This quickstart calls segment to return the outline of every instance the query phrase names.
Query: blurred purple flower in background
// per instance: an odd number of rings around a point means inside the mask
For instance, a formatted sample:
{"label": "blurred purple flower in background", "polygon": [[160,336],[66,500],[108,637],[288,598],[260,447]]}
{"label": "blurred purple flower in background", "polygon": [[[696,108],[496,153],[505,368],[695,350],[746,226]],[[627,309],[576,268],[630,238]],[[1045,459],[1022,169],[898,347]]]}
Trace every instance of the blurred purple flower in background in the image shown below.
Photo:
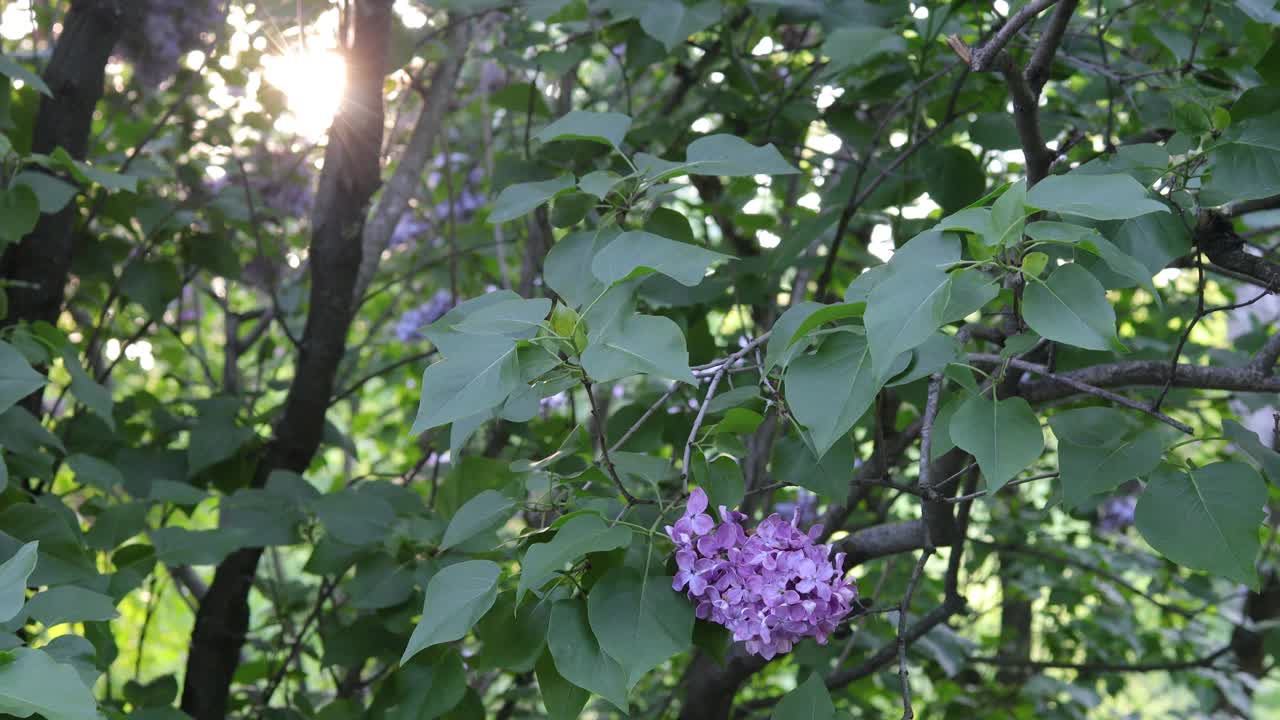
{"label": "blurred purple flower in background", "polygon": [[405,342],[421,338],[422,329],[439,319],[453,307],[453,301],[451,293],[445,290],[440,290],[435,293],[430,300],[404,313],[399,319],[396,325],[395,334],[400,341]]}
{"label": "blurred purple flower in background", "polygon": [[202,46],[205,32],[212,32],[225,23],[227,5],[220,0],[143,0],[145,15],[142,22],[125,27],[117,50],[134,65],[134,71],[141,84],[148,89],[154,89],[177,72],[183,55]]}
{"label": "blurred purple flower in background", "polygon": [[775,504],[775,511],[784,516],[793,516],[795,524],[811,524],[818,519],[818,495],[808,490],[798,487],[794,501],[785,501]]}
{"label": "blurred purple flower in background", "polygon": [[723,625],[732,632],[734,640],[744,642],[747,651],[768,659],[791,650],[802,638],[813,637],[822,645],[849,611],[857,597],[856,587],[843,576],[844,553],[831,556],[831,546],[814,542],[821,534],[821,526],[812,526],[807,534],[775,513],[759,524],[749,536],[740,524],[747,516],[720,506],[721,524],[706,514],[708,495],[699,487],[690,495],[684,516],[665,530],[676,546],[677,573],[673,580],[674,590],[686,590],[688,597],[697,603],[696,616]]}
{"label": "blurred purple flower in background", "polygon": [[1100,532],[1109,533],[1122,533],[1133,524],[1137,500],[1135,495],[1122,495],[1108,498],[1097,509],[1097,526]]}

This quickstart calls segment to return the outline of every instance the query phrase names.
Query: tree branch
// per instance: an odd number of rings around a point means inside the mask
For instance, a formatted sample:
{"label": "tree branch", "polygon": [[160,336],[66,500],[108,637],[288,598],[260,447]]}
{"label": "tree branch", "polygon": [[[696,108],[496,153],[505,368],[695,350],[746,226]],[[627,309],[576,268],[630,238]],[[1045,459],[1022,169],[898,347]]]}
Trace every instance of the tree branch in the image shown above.
{"label": "tree branch", "polygon": [[[1072,380],[1097,388],[1133,386],[1161,387],[1170,378],[1169,365],[1161,361],[1123,361],[1058,374],[1055,378],[1023,383],[1019,394],[1032,403],[1041,403],[1068,397],[1082,391],[1066,381]],[[1229,368],[1179,364],[1174,386],[1191,388],[1247,392],[1280,393],[1280,376],[1263,376],[1248,368]]]}
{"label": "tree branch", "polygon": [[[1046,9],[1055,4],[1058,0],[1034,0],[1009,18],[987,43],[981,47],[961,55],[974,72],[985,72],[992,69],[997,63],[1004,49],[1020,30]],[[949,41],[954,49],[958,39],[953,36]]]}

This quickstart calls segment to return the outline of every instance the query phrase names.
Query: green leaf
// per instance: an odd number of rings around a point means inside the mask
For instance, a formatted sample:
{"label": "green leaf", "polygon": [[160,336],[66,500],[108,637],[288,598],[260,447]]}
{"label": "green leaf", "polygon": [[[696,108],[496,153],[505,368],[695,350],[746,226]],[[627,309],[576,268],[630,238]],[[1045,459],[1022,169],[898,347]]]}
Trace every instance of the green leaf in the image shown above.
{"label": "green leaf", "polygon": [[221,529],[196,531],[178,527],[164,527],[150,531],[150,538],[155,549],[156,559],[167,565],[214,565],[222,561],[226,556],[243,547],[240,537],[237,533]]}
{"label": "green leaf", "polygon": [[1027,401],[1021,397],[995,401],[975,395],[962,404],[951,419],[949,426],[951,440],[960,448],[974,456],[986,480],[987,491],[993,493],[1038,459],[1044,448],[1044,438],[1039,422]]}
{"label": "green leaf", "polygon": [[460,703],[467,691],[467,671],[457,653],[450,651],[428,662],[421,658],[412,662],[402,664],[378,693],[373,709],[386,708],[384,713],[369,713],[381,720],[433,720],[444,715]]}
{"label": "green leaf", "polygon": [[1075,444],[1062,440],[1058,443],[1059,465],[1064,499],[1069,506],[1080,507],[1095,495],[1111,491],[1126,481],[1148,474],[1159,465],[1164,449],[1163,432],[1155,427],[1126,434],[1114,432],[1117,428],[1112,426],[1114,438],[1102,447]]}
{"label": "green leaf", "polygon": [[631,531],[623,527],[609,527],[597,514],[585,514],[572,517],[559,528],[550,542],[533,544],[522,559],[516,596],[517,604],[521,601],[526,591],[539,589],[565,567],[576,562],[587,554],[625,548],[631,543]]}
{"label": "green leaf", "polygon": [[710,264],[730,257],[698,246],[672,240],[645,231],[630,231],[621,233],[595,255],[591,265],[592,273],[605,284],[610,285],[645,271],[658,272],[675,280],[688,287],[693,287],[701,283]]}
{"label": "green leaf", "polygon": [[414,573],[417,568],[416,561],[400,561],[385,552],[380,552],[357,561],[356,573],[349,599],[353,609],[372,610],[397,606],[406,601],[412,594],[415,581]]}
{"label": "green leaf", "polygon": [[124,485],[124,478],[119,469],[104,460],[88,455],[78,453],[71,456],[66,459],[67,464],[74,474],[76,481],[82,485],[94,487],[107,492]]}
{"label": "green leaf", "polygon": [[1151,143],[1134,144],[1117,147],[1115,152],[1096,158],[1073,170],[1073,174],[1104,175],[1121,173],[1130,175],[1143,186],[1150,186],[1156,182],[1168,168],[1170,158],[1169,153],[1164,147]]}
{"label": "green leaf", "polygon": [[584,192],[594,196],[603,201],[612,189],[625,178],[611,171],[594,171],[582,177],[578,183],[578,187]]}
{"label": "green leaf", "polygon": [[930,154],[927,160],[931,169],[925,180],[930,197],[948,214],[961,210],[982,197],[986,181],[986,175],[977,158],[965,148],[955,145],[948,145],[935,152]]}
{"label": "green leaf", "polygon": [[1246,584],[1256,590],[1259,584],[1255,563],[1259,548],[1259,527],[1266,514],[1267,487],[1252,467],[1238,462],[1219,462],[1191,471],[1166,465],[1156,471],[1137,502],[1134,523],[1146,541],[1156,550],[1174,562],[1192,569],[1215,573]]}
{"label": "green leaf", "polygon": [[6,623],[19,614],[23,607],[28,578],[36,567],[38,556],[38,540],[22,545],[13,556],[0,565],[0,624]]}
{"label": "green leaf", "polygon": [[321,496],[312,501],[311,508],[331,536],[342,542],[353,545],[365,545],[379,541],[387,535],[395,521],[396,511],[389,501],[371,492],[362,492],[349,487],[338,492]]}
{"label": "green leaf", "polygon": [[191,429],[187,450],[187,473],[189,478],[197,476],[203,471],[235,456],[245,444],[255,436],[253,429],[239,425],[235,420],[239,409],[239,401],[233,398],[224,397],[207,400],[201,404],[199,422]]}
{"label": "green leaf", "polygon": [[1022,315],[1027,324],[1044,338],[1087,349],[1106,350],[1119,343],[1115,330],[1115,312],[1106,298],[1104,287],[1086,270],[1075,263],[1058,267],[1046,281],[1032,281],[1024,292]]}
{"label": "green leaf", "polygon": [[602,335],[592,338],[582,356],[582,367],[594,381],[605,382],[637,374],[648,374],[697,386],[697,382],[689,367],[688,352],[684,337],[676,323],[667,317],[632,314],[609,327]]}
{"label": "green leaf", "polygon": [[1280,485],[1280,453],[1265,446],[1254,432],[1234,420],[1225,420],[1222,425],[1224,435],[1238,448],[1248,455],[1260,469],[1263,475],[1273,483]]}
{"label": "green leaf", "polygon": [[819,672],[812,672],[807,680],[785,695],[775,708],[770,720],[834,720],[837,716],[833,703]]}
{"label": "green leaf", "polygon": [[723,455],[709,462],[699,456],[701,462],[695,463],[694,480],[707,492],[710,507],[716,508],[722,505],[730,509],[739,507],[745,495],[745,480],[741,468],[732,456]]}
{"label": "green leaf", "polygon": [[887,374],[901,353],[911,350],[930,338],[943,323],[943,317],[950,295],[949,277],[944,268],[960,259],[960,240],[953,235],[928,231],[910,240],[891,259],[887,276],[871,290],[864,318],[873,367],[880,376]]}
{"label": "green leaf", "polygon": [[620,147],[631,125],[631,118],[623,114],[611,112],[595,112],[576,110],[567,114],[536,133],[533,137],[542,142],[550,142],[558,140],[586,140],[610,145],[616,149]]}
{"label": "green leaf", "polygon": [[1161,296],[1156,290],[1151,279],[1152,274],[1145,265],[1110,242],[1097,230],[1067,223],[1042,221],[1030,224],[1026,230],[1028,236],[1035,240],[1069,245],[1081,248],[1099,257],[1112,271],[1141,285],[1159,302]]}
{"label": "green leaf", "polygon": [[672,588],[670,576],[642,576],[636,571],[623,566],[611,570],[593,586],[588,598],[588,610],[591,628],[605,653],[617,660],[628,677],[627,687],[634,687],[643,675],[675,655],[691,648],[694,617],[692,605]]}
{"label": "green leaf", "polygon": [[1049,421],[1055,436],[1059,441],[1087,447],[1103,448],[1113,446],[1120,438],[1140,429],[1139,424],[1127,413],[1117,409],[1108,407],[1084,407],[1056,413]]}
{"label": "green leaf", "polygon": [[499,594],[494,607],[476,626],[475,633],[482,643],[482,648],[470,661],[471,665],[478,668],[503,669],[516,672],[527,672],[533,669],[538,659],[544,653],[552,603],[537,600],[522,604],[517,608],[514,593],[504,592]]}
{"label": "green leaf", "polygon": [[0,340],[0,413],[4,412],[21,400],[45,385],[48,379],[34,371],[23,355],[10,344]]}
{"label": "green leaf", "polygon": [[1018,243],[1022,238],[1025,226],[1025,218],[1028,213],[1025,181],[1018,181],[1005,190],[992,206],[989,218],[989,235],[986,239],[989,246],[996,247],[1004,247]]}
{"label": "green leaf", "polygon": [[795,330],[791,338],[790,343],[794,344],[813,330],[825,324],[849,318],[863,316],[865,312],[865,302],[846,302],[822,306],[814,312],[807,315]]}
{"label": "green leaf", "polygon": [[689,145],[686,152],[686,170],[693,174],[728,176],[752,176],[757,174],[776,175],[795,174],[801,172],[787,162],[772,144],[757,147],[736,136],[725,134],[717,134],[700,138]]}
{"label": "green leaf", "polygon": [[485,490],[465,503],[450,520],[440,546],[441,551],[456,546],[480,534],[489,532],[501,526],[510,518],[516,505],[514,500],[494,490]]}
{"label": "green leaf", "polygon": [[892,375],[893,379],[886,384],[889,386],[901,386],[943,371],[950,363],[963,361],[962,349],[955,337],[939,331],[911,352],[909,369],[906,373]]}
{"label": "green leaf", "polygon": [[1115,245],[1123,252],[1135,258],[1145,266],[1151,276],[1168,266],[1170,262],[1187,254],[1191,248],[1191,239],[1187,228],[1178,217],[1170,213],[1154,213],[1124,221],[1108,232]]}
{"label": "green leaf", "polygon": [[545,283],[558,294],[572,307],[584,308],[604,292],[606,285],[597,279],[592,270],[593,261],[598,252],[613,240],[620,233],[613,226],[603,229],[571,233],[560,239],[549,251],[544,262],[543,275]]}
{"label": "green leaf", "polygon": [[526,299],[522,298],[497,302],[477,310],[453,326],[454,331],[476,335],[499,335],[517,338],[532,337],[539,330],[551,311],[552,301],[546,298]]}
{"label": "green leaf", "polygon": [[154,318],[161,318],[171,301],[177,298],[182,290],[182,278],[177,268],[171,261],[163,260],[134,262],[128,265],[120,279],[121,288],[126,296],[140,305]]}
{"label": "green leaf", "polygon": [[138,178],[134,176],[121,174],[96,167],[86,162],[75,160],[63,147],[58,147],[50,154],[50,158],[56,166],[61,167],[82,183],[99,185],[109,191],[121,191],[136,192]]}
{"label": "green leaf", "polygon": [[24,170],[14,177],[13,184],[29,187],[37,196],[41,213],[48,214],[56,213],[66,207],[77,192],[76,187],[54,176],[39,170]]}
{"label": "green leaf", "polygon": [[9,243],[18,243],[35,228],[40,216],[39,198],[31,188],[25,185],[17,185],[6,190],[0,188],[0,249]]}
{"label": "green leaf", "polygon": [[845,435],[819,461],[805,443],[793,437],[787,437],[778,441],[774,459],[777,476],[791,479],[799,485],[821,496],[830,502],[843,503],[848,497],[850,482],[854,468],[855,454],[854,443]]}
{"label": "green leaf", "polygon": [[488,218],[490,223],[502,223],[518,218],[532,211],[558,195],[575,188],[575,180],[573,174],[566,174],[554,179],[514,184],[504,188],[494,202],[494,206]]}
{"label": "green leaf", "polygon": [[556,667],[554,659],[549,651],[542,654],[535,667],[535,674],[541,695],[549,720],[577,720],[590,697],[589,692],[565,680]]}
{"label": "green leaf", "polygon": [[863,336],[842,331],[826,339],[816,353],[797,357],[786,369],[784,387],[787,404],[798,421],[807,428],[813,446],[819,460],[842,437],[846,435],[871,405],[884,382],[872,371],[869,347]]}
{"label": "green leaf", "polygon": [[822,54],[831,59],[827,69],[833,72],[839,72],[860,66],[878,55],[906,52],[906,41],[896,32],[885,28],[864,26],[840,27],[828,35],[822,47]]}
{"label": "green leaf", "polygon": [[1208,153],[1211,163],[1209,170],[1210,176],[1198,194],[1202,205],[1213,206],[1239,201],[1268,197],[1280,193],[1280,112],[1269,115],[1249,118],[1232,124]]}
{"label": "green leaf", "polygon": [[111,550],[144,531],[147,525],[148,503],[134,502],[111,506],[96,516],[90,529],[85,535],[86,544],[92,548],[100,550]]}
{"label": "green leaf", "polygon": [[1130,176],[1121,174],[1104,175],[1072,173],[1067,175],[1049,176],[1027,191],[1026,202],[1028,206],[1048,211],[1085,217],[1100,220],[1122,220],[1156,212],[1169,212],[1169,208],[1162,203],[1148,198],[1146,189]]}
{"label": "green leaf", "polygon": [[99,720],[96,702],[90,690],[71,666],[58,663],[44,651],[18,647],[10,653],[11,661],[0,664],[0,713],[25,718],[38,714],[46,720]]}
{"label": "green leaf", "polygon": [[471,560],[448,566],[434,575],[427,585],[422,615],[400,660],[401,666],[419,652],[434,645],[461,639],[492,606],[496,598],[498,580],[501,570],[497,564],[486,560]]}
{"label": "green leaf", "polygon": [[662,43],[669,53],[682,44],[688,37],[705,29],[720,18],[722,8],[719,0],[705,0],[693,5],[686,5],[678,0],[651,0],[643,3],[639,18],[640,25],[647,34]]}
{"label": "green leaf", "polygon": [[450,423],[497,407],[513,392],[523,386],[520,371],[515,342],[507,338],[474,336],[467,344],[461,344],[444,360],[428,367],[423,374],[421,399],[411,434],[415,435],[425,430]]}
{"label": "green leaf", "polygon": [[66,623],[77,622],[110,621],[119,616],[113,600],[108,596],[74,585],[63,585],[48,589],[34,596],[27,604],[23,612],[29,618],[49,627]]}
{"label": "green leaf", "polygon": [[113,401],[109,390],[93,380],[80,364],[73,346],[67,345],[62,352],[64,367],[71,377],[70,392],[93,413],[98,416],[114,431],[115,423],[113,415]]}
{"label": "green leaf", "polygon": [[548,645],[556,670],[568,682],[601,696],[624,712],[628,712],[627,690],[627,674],[617,660],[604,652],[592,631],[585,602],[578,600],[561,600],[553,605],[548,635]]}
{"label": "green leaf", "polygon": [[[0,55],[0,73],[10,78],[21,82],[32,87],[45,96],[53,98],[52,91],[43,79],[37,74],[21,64],[10,58]],[[8,92],[7,86],[4,92]]]}
{"label": "green leaf", "polygon": [[775,322],[766,348],[764,372],[778,365],[787,366],[794,356],[804,351],[807,344],[794,342],[798,334],[798,330],[809,316],[827,306],[816,302],[804,301],[788,308]]}

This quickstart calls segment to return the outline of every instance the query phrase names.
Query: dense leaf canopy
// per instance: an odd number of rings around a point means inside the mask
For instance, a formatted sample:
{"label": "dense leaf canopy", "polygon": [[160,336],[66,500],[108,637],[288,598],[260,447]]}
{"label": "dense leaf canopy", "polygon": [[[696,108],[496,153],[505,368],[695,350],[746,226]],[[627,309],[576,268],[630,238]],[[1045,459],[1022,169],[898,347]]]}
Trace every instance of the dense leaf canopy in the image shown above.
{"label": "dense leaf canopy", "polygon": [[17,0],[0,8],[0,717],[67,719],[377,718],[1260,718],[1280,715],[1280,556],[1274,500],[1280,499],[1280,19],[1274,0],[1040,0],[958,3],[882,0]]}

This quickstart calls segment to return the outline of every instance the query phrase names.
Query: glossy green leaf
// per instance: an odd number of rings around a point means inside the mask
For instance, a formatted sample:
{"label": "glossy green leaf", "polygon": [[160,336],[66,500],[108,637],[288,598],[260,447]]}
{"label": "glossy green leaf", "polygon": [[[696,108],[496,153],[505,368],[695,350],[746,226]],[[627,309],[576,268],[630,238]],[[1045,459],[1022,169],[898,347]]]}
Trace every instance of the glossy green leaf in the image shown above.
{"label": "glossy green leaf", "polygon": [[742,470],[733,457],[723,455],[710,462],[700,458],[701,463],[695,463],[694,480],[707,492],[710,507],[716,508],[722,505],[730,509],[737,508],[742,502],[745,492],[745,482]]}
{"label": "glossy green leaf", "polygon": [[776,321],[766,347],[765,360],[765,370],[767,371],[778,365],[786,366],[792,358],[804,350],[807,344],[795,342],[799,330],[809,316],[827,306],[816,302],[804,301],[788,308]]}
{"label": "glossy green leaf", "polygon": [[1268,197],[1280,193],[1280,124],[1280,112],[1269,115],[1246,119],[1231,126],[1208,153],[1211,160],[1209,180],[1200,192],[1200,200],[1204,205],[1211,206],[1233,202]]}
{"label": "glossy green leaf", "polygon": [[587,306],[604,292],[606,285],[596,278],[592,270],[594,259],[597,253],[613,240],[619,233],[616,228],[610,228],[571,233],[560,239],[548,253],[543,265],[543,276],[546,283],[570,306],[580,308]]}
{"label": "glossy green leaf", "polygon": [[1073,444],[1062,440],[1058,443],[1059,464],[1064,500],[1071,506],[1081,506],[1095,495],[1113,490],[1126,481],[1146,475],[1159,465],[1164,449],[1163,432],[1157,428],[1148,428],[1127,434],[1116,433],[1113,425],[1114,436],[1108,444],[1100,447]]}
{"label": "glossy green leaf", "polygon": [[111,597],[74,585],[63,585],[45,590],[32,597],[23,610],[23,615],[48,627],[75,622],[108,621],[120,616]]}
{"label": "glossy green leaf", "polygon": [[115,429],[113,413],[114,405],[110,390],[95,381],[82,367],[72,346],[66,346],[62,352],[63,366],[71,377],[70,392],[92,412],[105,422],[110,428]]}
{"label": "glossy green leaf", "polygon": [[544,654],[552,604],[542,599],[532,598],[517,607],[514,592],[502,592],[498,596],[493,609],[476,624],[475,634],[482,642],[481,650],[469,660],[469,664],[478,668],[490,668],[526,672],[533,669],[539,657]]}
{"label": "glossy green leaf", "polygon": [[475,624],[494,604],[497,593],[497,583],[501,570],[497,564],[486,560],[470,560],[446,567],[434,575],[427,585],[422,615],[400,660],[402,665],[420,651],[437,644],[455,641],[465,636]]}
{"label": "glossy green leaf", "polygon": [[1057,267],[1046,281],[1031,282],[1024,291],[1022,313],[1027,325],[1045,338],[1083,348],[1095,350],[1108,350],[1118,343],[1115,328],[1116,320],[1114,310],[1107,300],[1104,287],[1087,271],[1075,263]]}
{"label": "glossy green leaf", "polygon": [[880,375],[886,375],[900,354],[914,348],[929,339],[941,326],[949,297],[949,277],[945,268],[960,259],[960,240],[949,234],[930,232],[915,237],[896,253],[890,262],[888,274],[870,293],[864,317],[873,370]]}
{"label": "glossy green leaf", "polygon": [[1025,226],[1025,219],[1029,212],[1026,207],[1027,203],[1026,185],[1025,181],[1018,181],[1005,190],[992,206],[988,221],[989,233],[986,237],[987,244],[994,247],[1005,247],[1017,243],[1021,240]]}
{"label": "glossy green leaf", "polygon": [[76,187],[54,176],[36,169],[21,171],[13,180],[14,185],[22,185],[30,188],[37,195],[40,212],[47,214],[55,213],[65,208],[78,191]]}
{"label": "glossy green leaf", "polygon": [[987,491],[994,493],[1038,459],[1044,449],[1044,438],[1038,419],[1024,398],[1012,398],[996,401],[975,395],[960,406],[950,420],[949,431],[951,440],[960,448],[973,455],[986,480]]}
{"label": "glossy green leaf", "polygon": [[1215,573],[1257,588],[1258,578],[1255,562],[1259,549],[1259,531],[1267,498],[1267,486],[1252,467],[1238,462],[1219,462],[1193,470],[1164,465],[1154,473],[1135,507],[1135,523],[1145,540],[1160,553],[1174,562],[1193,569]]}

